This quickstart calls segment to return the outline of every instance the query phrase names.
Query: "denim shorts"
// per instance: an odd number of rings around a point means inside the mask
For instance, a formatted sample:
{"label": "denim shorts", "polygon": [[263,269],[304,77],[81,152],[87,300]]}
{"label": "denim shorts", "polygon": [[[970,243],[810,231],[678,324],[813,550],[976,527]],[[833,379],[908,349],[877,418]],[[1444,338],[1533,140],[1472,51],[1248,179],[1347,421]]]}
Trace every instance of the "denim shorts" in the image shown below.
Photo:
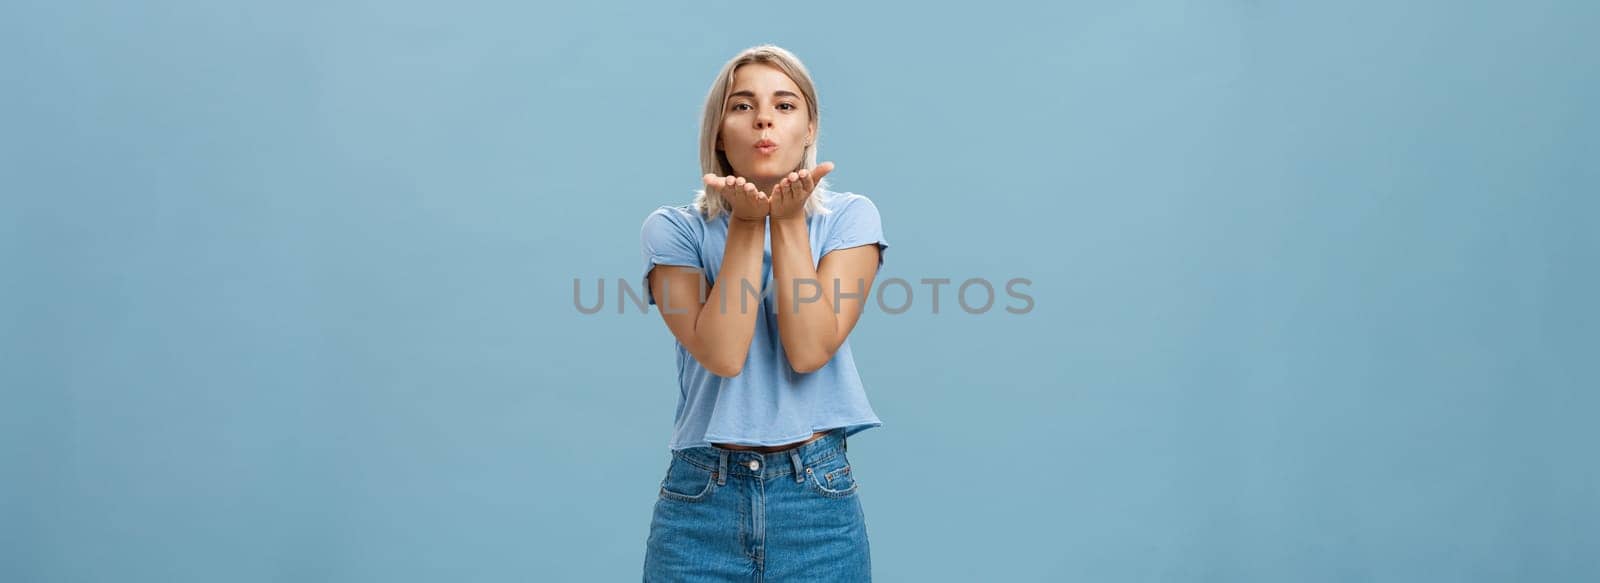
{"label": "denim shorts", "polygon": [[643,570],[643,582],[773,582],[808,581],[866,582],[871,580],[869,543],[856,483],[847,457],[843,428],[835,428],[816,440],[787,450],[765,453],[701,446],[674,450],[656,501],[648,535]]}

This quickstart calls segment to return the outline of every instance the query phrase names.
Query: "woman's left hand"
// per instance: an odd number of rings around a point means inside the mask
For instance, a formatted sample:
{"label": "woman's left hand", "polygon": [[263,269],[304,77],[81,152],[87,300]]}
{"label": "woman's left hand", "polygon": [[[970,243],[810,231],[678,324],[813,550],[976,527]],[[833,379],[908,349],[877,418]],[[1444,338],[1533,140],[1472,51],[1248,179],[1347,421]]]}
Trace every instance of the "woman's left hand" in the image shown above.
{"label": "woman's left hand", "polygon": [[833,162],[823,162],[813,169],[791,172],[774,187],[770,199],[770,217],[774,220],[778,220],[804,216],[804,206],[816,184],[834,168]]}

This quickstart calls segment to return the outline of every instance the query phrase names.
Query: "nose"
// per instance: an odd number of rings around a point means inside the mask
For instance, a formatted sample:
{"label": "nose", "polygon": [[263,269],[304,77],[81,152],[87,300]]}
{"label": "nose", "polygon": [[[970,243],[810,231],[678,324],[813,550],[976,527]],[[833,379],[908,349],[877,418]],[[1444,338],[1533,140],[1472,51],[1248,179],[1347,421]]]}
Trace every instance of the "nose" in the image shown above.
{"label": "nose", "polygon": [[774,121],[771,112],[768,110],[762,110],[756,117],[756,129],[762,129],[774,127]]}

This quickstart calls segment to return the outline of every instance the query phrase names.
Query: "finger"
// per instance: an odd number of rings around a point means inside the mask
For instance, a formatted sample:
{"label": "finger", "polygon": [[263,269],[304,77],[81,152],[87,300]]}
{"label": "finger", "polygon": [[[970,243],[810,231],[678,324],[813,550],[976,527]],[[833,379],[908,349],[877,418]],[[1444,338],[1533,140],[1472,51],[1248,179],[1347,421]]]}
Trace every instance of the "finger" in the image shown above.
{"label": "finger", "polygon": [[830,161],[820,164],[811,170],[810,174],[812,179],[815,181],[820,181],[834,169],[835,165]]}
{"label": "finger", "polygon": [[721,182],[721,178],[711,173],[707,173],[701,178],[706,188],[720,190]]}
{"label": "finger", "polygon": [[812,176],[809,170],[803,169],[799,171],[800,178],[798,186],[799,191],[805,195],[809,195],[812,191],[815,185],[815,181]]}
{"label": "finger", "polygon": [[757,187],[752,183],[747,182],[741,190],[746,201],[753,206],[758,207],[765,203],[764,197]]}

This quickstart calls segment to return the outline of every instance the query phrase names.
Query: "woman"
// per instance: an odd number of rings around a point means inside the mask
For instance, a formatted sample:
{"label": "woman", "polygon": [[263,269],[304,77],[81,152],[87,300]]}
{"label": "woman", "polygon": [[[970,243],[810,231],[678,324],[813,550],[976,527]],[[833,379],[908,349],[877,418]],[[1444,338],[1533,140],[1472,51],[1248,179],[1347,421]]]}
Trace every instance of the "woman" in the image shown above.
{"label": "woman", "polygon": [[647,301],[657,307],[675,339],[680,390],[668,469],[662,481],[647,540],[644,581],[870,581],[870,557],[865,522],[844,441],[851,435],[881,424],[867,400],[846,338],[858,320],[887,245],[875,205],[863,195],[827,191],[824,179],[833,163],[817,164],[818,102],[810,74],[793,53],[765,44],[744,51],[725,64],[708,93],[702,121],[700,151],[704,188],[690,205],[659,207],[645,219],[641,232]]}

